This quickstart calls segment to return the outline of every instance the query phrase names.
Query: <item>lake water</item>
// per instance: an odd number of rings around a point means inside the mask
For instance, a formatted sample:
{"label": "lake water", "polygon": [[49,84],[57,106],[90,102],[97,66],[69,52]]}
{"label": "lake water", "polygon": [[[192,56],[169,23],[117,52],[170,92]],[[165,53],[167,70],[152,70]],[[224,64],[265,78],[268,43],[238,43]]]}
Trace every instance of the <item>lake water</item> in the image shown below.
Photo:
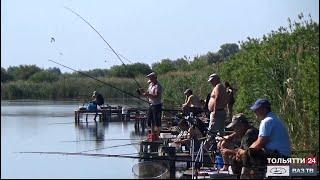
{"label": "lake water", "polygon": [[110,147],[114,146],[140,142],[137,140],[131,140],[142,138],[140,132],[135,131],[134,122],[124,122],[94,123],[93,116],[89,116],[88,123],[81,123],[78,127],[74,123],[74,110],[81,104],[76,102],[29,101],[1,101],[1,178],[114,178],[134,178],[132,171],[132,166],[138,162],[138,159],[133,159],[109,157],[99,157],[41,154],[23,154],[18,152],[32,151],[53,152],[74,152],[89,151],[86,153],[117,154],[125,154],[138,153],[137,145],[128,145],[116,147]]}

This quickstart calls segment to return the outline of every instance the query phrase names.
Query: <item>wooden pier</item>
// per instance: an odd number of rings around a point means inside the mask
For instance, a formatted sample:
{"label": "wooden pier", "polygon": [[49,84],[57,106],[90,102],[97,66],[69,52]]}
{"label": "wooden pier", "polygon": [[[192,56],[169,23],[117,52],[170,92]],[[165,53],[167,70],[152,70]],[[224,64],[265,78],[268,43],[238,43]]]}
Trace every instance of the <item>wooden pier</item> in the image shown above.
{"label": "wooden pier", "polygon": [[[117,116],[116,121],[121,121],[130,120],[130,119],[135,117],[135,114],[138,110],[135,108],[129,108],[125,110],[125,114],[123,111],[122,107],[120,106],[102,106],[102,107],[96,110],[91,110],[91,111],[84,108],[81,108],[74,110],[75,118],[75,123],[79,123],[81,118],[84,114],[87,122],[88,120],[88,116],[95,116],[97,113],[97,117],[101,122],[112,121],[112,118],[110,118],[114,115]],[[146,110],[139,110],[140,112]]]}

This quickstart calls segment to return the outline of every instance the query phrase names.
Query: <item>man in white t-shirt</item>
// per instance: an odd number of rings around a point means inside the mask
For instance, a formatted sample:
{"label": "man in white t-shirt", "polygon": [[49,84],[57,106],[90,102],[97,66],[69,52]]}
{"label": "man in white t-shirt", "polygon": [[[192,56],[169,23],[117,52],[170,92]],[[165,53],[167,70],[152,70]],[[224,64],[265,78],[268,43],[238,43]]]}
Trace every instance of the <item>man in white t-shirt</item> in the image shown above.
{"label": "man in white t-shirt", "polygon": [[162,103],[162,95],[163,89],[161,85],[157,80],[157,76],[155,72],[153,72],[149,74],[148,73],[147,78],[149,78],[150,83],[149,84],[148,91],[145,92],[143,89],[140,89],[141,95],[148,98],[150,104],[149,108],[148,117],[148,125],[151,126],[151,133],[154,134],[159,135],[161,128],[161,123]]}

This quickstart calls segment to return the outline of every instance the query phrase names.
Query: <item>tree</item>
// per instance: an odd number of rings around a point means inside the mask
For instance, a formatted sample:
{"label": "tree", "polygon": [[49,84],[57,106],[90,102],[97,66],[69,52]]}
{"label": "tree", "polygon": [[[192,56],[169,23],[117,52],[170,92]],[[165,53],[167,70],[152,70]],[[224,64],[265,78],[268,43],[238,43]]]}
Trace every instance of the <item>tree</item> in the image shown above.
{"label": "tree", "polygon": [[176,70],[176,69],[172,60],[168,59],[162,59],[160,63],[153,63],[152,65],[152,69],[156,72],[160,74],[164,74],[168,72]]}
{"label": "tree", "polygon": [[13,77],[14,80],[26,80],[34,74],[40,71],[41,71],[41,69],[35,65],[20,65],[19,67],[15,66],[12,67],[10,66],[7,71],[9,75]]}
{"label": "tree", "polygon": [[216,63],[222,60],[222,58],[220,54],[218,53],[216,53],[208,52],[206,56],[207,56],[207,63],[210,64]]}
{"label": "tree", "polygon": [[61,73],[61,72],[59,68],[55,67],[51,68],[52,67],[48,68],[48,71],[54,73],[58,74],[59,76]]}
{"label": "tree", "polygon": [[177,60],[173,61],[173,63],[176,69],[180,70],[184,70],[185,69],[189,66],[189,62],[187,60],[182,58],[178,58]]}
{"label": "tree", "polygon": [[6,69],[5,70],[2,66],[1,69],[1,81],[2,83],[7,82],[13,79],[12,78],[7,72]]}
{"label": "tree", "polygon": [[37,82],[37,83],[42,82],[53,82],[59,80],[59,78],[60,74],[59,76],[57,73],[51,71],[45,70],[46,71],[41,71],[34,74],[29,78],[30,81]]}
{"label": "tree", "polygon": [[233,43],[228,43],[224,44],[220,46],[220,50],[218,51],[219,55],[223,58],[221,59],[226,59],[231,56],[237,53],[238,51],[239,53],[239,46],[237,44]]}

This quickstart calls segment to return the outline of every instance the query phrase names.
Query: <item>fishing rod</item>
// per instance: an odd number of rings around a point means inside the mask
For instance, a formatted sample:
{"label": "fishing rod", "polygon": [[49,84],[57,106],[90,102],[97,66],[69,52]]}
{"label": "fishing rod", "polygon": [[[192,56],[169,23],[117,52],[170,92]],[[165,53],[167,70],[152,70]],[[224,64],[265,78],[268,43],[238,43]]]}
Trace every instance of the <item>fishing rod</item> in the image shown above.
{"label": "fishing rod", "polygon": [[146,100],[142,99],[139,97],[125,91],[110,84],[97,78],[85,73],[74,69],[64,65],[53,60],[49,59],[48,60],[54,63],[69,69],[79,73],[80,74],[88,77],[102,83],[119,91],[132,97],[136,98],[149,104],[150,103]]}
{"label": "fishing rod", "polygon": [[[85,156],[98,157],[111,157],[124,158],[135,159],[154,160],[171,161],[180,162],[184,162],[199,163],[199,161],[190,160],[184,159],[178,159],[175,157],[170,157],[162,156],[164,157],[158,156],[147,157],[133,156],[126,155],[112,154],[108,154],[90,153],[72,152],[43,152],[29,151],[27,152],[18,152],[16,153],[27,154],[44,154],[63,155]],[[219,164],[221,163],[209,162],[200,162],[200,163],[204,164],[208,164],[210,165],[215,164]],[[147,153],[150,154],[158,154],[158,152],[154,153]],[[231,164],[223,163],[226,165],[233,165]]]}
{"label": "fishing rod", "polygon": [[144,139],[123,139],[119,138],[121,139],[116,138],[114,139],[106,139],[96,140],[92,139],[86,140],[80,140],[70,141],[72,140],[68,141],[61,141],[62,143],[75,142],[79,142],[94,141],[117,141],[128,140],[139,141]]}
{"label": "fishing rod", "polygon": [[[80,74],[95,80],[106,85],[115,89],[121,92],[130,96],[138,99],[144,102],[149,104],[149,101],[142,99],[141,98],[130,93],[125,91],[110,84],[97,78],[90,75],[86,73],[79,71],[67,66],[50,59],[47,59],[50,61],[54,63],[69,69],[79,73]],[[171,113],[171,111],[180,111],[182,110],[170,109],[161,109],[164,111],[169,111],[167,112]]]}
{"label": "fishing rod", "polygon": [[[58,123],[48,123],[48,125],[53,125],[66,124],[74,124],[75,123],[73,120],[72,122],[68,122]],[[88,124],[92,124],[97,122],[84,122],[80,121],[80,122],[77,123],[83,123],[84,125],[84,123]]]}
{"label": "fishing rod", "polygon": [[[103,37],[92,25],[79,14],[70,8],[68,7],[63,7],[79,17],[88,25],[96,32],[99,36],[108,46],[121,62],[124,66],[126,69],[129,74],[128,68],[122,60],[119,55],[111,46]],[[132,74],[133,81],[134,80],[138,87],[139,88],[141,88],[141,86]]]}
{"label": "fishing rod", "polygon": [[136,143],[123,144],[119,145],[111,146],[100,148],[93,149],[84,151],[80,151],[79,153],[81,153],[93,151],[107,149],[118,147],[126,146],[140,144],[140,142]]}

